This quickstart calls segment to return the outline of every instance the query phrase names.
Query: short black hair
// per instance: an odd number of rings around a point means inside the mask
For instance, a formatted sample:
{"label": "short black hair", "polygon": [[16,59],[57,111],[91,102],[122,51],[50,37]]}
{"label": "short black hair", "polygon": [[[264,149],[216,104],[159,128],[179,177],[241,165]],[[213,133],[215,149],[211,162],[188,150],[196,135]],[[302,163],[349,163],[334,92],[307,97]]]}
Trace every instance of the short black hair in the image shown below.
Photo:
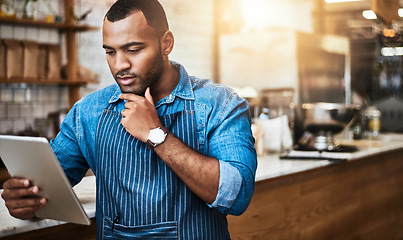
{"label": "short black hair", "polygon": [[155,29],[158,36],[161,37],[165,32],[169,30],[169,27],[165,12],[161,4],[156,0],[117,0],[111,7],[106,14],[105,17],[108,21],[113,22],[121,20],[127,17],[137,10],[143,13],[148,24]]}

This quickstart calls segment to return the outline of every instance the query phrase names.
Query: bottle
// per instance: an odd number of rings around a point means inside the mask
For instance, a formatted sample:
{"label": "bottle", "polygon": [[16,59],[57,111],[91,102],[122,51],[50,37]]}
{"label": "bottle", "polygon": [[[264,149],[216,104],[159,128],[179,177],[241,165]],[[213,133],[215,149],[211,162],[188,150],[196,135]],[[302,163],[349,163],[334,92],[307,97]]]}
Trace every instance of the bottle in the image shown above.
{"label": "bottle", "polygon": [[269,108],[262,108],[262,112],[260,113],[259,118],[261,120],[265,120],[270,119],[270,114],[269,116],[270,111]]}
{"label": "bottle", "polygon": [[353,139],[356,140],[362,139],[362,123],[361,112],[358,112],[352,125],[351,128],[353,135]]}
{"label": "bottle", "polygon": [[367,139],[376,139],[378,136],[380,131],[381,123],[381,112],[374,106],[369,106],[364,112],[364,117],[363,121],[364,125],[363,124],[364,130],[364,137]]}

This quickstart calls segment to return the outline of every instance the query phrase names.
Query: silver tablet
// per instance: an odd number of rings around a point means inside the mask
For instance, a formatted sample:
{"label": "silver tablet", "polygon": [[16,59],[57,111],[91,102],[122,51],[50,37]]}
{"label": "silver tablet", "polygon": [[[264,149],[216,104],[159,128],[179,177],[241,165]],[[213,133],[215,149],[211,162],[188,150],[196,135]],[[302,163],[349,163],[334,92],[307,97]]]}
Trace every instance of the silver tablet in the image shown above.
{"label": "silver tablet", "polygon": [[45,207],[35,212],[35,215],[40,218],[56,220],[80,224],[89,225],[91,222],[80,203],[71,186],[47,139],[40,137],[28,137],[0,135],[0,156],[11,175],[15,177],[23,177],[31,180],[33,184],[40,188],[40,194],[48,199],[48,201]]}

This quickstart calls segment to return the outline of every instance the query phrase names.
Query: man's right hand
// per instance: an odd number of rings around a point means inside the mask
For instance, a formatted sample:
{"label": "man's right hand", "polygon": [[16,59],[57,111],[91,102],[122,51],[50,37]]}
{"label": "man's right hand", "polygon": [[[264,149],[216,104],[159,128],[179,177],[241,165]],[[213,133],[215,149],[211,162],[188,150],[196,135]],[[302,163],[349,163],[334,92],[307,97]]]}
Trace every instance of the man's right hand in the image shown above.
{"label": "man's right hand", "polygon": [[2,195],[1,195],[5,202],[5,204],[11,216],[24,220],[33,219],[35,216],[34,212],[44,207],[47,201],[47,199],[38,195],[39,193],[39,188],[36,186],[31,186],[29,179],[19,178],[9,178],[3,185],[4,189]]}

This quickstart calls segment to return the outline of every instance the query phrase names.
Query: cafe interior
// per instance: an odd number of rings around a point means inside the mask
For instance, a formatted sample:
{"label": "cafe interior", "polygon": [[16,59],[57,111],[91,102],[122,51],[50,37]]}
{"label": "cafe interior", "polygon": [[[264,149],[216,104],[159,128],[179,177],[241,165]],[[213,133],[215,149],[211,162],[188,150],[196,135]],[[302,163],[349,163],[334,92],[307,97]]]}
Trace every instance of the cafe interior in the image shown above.
{"label": "cafe interior", "polygon": [[[228,86],[248,102],[258,163],[255,182],[255,193],[248,209],[240,216],[227,216],[231,239],[403,239],[403,161],[400,157],[403,151],[403,0],[161,0],[176,42],[169,59],[184,65],[189,74]],[[87,95],[115,82],[107,64],[102,42],[102,27],[104,15],[115,0],[0,0],[0,135],[40,137],[49,140],[55,138],[67,113],[76,102]],[[0,199],[0,239],[95,239],[95,182],[93,174],[90,170],[83,181],[73,188],[92,224],[88,226],[56,219],[41,219],[26,221],[12,218]],[[5,161],[0,162],[0,187],[12,174]]]}

